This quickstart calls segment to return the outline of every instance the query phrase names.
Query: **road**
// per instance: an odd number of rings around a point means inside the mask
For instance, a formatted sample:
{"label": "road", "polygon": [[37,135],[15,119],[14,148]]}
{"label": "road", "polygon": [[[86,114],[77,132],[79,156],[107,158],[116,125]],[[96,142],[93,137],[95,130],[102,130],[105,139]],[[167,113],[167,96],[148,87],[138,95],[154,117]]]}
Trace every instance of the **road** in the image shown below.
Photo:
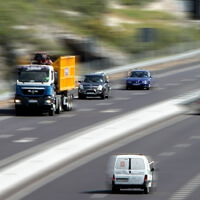
{"label": "road", "polygon": [[[155,73],[157,87],[149,91],[144,90],[125,90],[120,81],[115,80],[111,80],[112,92],[112,96],[107,100],[93,99],[82,100],[74,99],[75,106],[73,112],[65,113],[51,117],[44,115],[40,116],[34,115],[16,117],[12,106],[8,107],[0,108],[0,124],[1,128],[0,133],[0,167],[5,167],[9,164],[19,159],[51,146],[55,142],[63,137],[70,137],[82,130],[86,130],[90,127],[94,127],[104,122],[126,114],[133,110],[143,109],[147,106],[182,95],[186,93],[199,88],[200,81],[199,68],[198,63],[194,63],[185,65],[181,67],[166,69]],[[199,131],[198,116],[189,115],[180,117],[180,121],[170,126],[153,132],[153,134],[149,135],[138,141],[134,141],[124,147],[114,150],[118,152],[139,152],[146,153],[152,156],[158,163],[160,171],[158,172],[159,178],[158,191],[150,195],[154,199],[168,199],[186,184],[196,176],[198,177],[198,167],[193,167],[191,171],[191,162],[193,166],[199,166],[198,159],[196,159],[197,153]],[[105,149],[102,156],[89,162],[73,171],[66,169],[65,170],[70,172],[29,196],[23,199],[59,199],[79,199],[98,198],[117,199],[121,195],[113,196],[110,191],[105,189],[104,180],[105,166],[106,160],[113,151]],[[138,199],[149,198],[144,196],[140,193],[136,193]],[[123,194],[123,199],[127,198],[131,198],[131,195]],[[179,170],[184,168],[188,171]],[[93,157],[89,156],[88,160]],[[169,180],[170,177],[174,178]],[[194,139],[191,139],[192,135]]]}

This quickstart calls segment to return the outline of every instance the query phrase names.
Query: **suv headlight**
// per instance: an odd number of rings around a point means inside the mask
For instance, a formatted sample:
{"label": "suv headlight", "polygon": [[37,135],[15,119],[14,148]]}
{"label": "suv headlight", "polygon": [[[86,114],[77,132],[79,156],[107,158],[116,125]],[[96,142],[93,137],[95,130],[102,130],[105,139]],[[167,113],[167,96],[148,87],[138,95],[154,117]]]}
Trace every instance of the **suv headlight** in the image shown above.
{"label": "suv headlight", "polygon": [[97,89],[98,90],[102,90],[103,88],[102,84],[101,86],[100,84]]}
{"label": "suv headlight", "polygon": [[84,88],[82,84],[79,86],[79,89],[83,90]]}

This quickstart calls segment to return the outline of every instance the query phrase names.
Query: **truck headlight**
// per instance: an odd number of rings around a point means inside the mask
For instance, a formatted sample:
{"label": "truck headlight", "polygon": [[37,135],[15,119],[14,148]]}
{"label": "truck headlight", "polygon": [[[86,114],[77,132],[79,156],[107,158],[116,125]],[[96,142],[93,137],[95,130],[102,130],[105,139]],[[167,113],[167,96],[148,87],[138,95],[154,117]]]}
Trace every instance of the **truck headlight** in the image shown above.
{"label": "truck headlight", "polygon": [[97,89],[98,90],[100,90],[100,92],[103,88],[102,84],[101,86],[100,84]]}

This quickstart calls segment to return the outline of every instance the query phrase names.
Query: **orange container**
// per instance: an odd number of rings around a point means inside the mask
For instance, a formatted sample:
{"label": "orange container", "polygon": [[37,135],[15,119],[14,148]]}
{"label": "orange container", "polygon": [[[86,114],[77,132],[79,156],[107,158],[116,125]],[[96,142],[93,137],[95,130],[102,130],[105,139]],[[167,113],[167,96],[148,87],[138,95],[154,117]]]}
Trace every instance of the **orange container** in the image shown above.
{"label": "orange container", "polygon": [[75,89],[75,56],[60,56],[53,64],[54,70],[57,71],[58,75],[58,86],[59,84],[58,92],[66,91],[68,90]]}

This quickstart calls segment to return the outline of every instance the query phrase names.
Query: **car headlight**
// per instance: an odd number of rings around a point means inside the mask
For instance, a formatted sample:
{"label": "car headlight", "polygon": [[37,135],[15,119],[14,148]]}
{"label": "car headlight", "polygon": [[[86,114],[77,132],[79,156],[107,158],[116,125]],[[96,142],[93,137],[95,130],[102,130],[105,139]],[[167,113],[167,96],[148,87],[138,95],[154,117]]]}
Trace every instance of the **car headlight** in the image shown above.
{"label": "car headlight", "polygon": [[98,90],[102,90],[103,88],[102,84],[101,86],[100,84],[97,89]]}
{"label": "car headlight", "polygon": [[84,88],[82,84],[79,86],[79,89],[83,90]]}
{"label": "car headlight", "polygon": [[133,81],[128,81],[126,82],[131,84],[132,82]]}
{"label": "car headlight", "polygon": [[148,84],[148,81],[146,80],[141,82],[144,84]]}

